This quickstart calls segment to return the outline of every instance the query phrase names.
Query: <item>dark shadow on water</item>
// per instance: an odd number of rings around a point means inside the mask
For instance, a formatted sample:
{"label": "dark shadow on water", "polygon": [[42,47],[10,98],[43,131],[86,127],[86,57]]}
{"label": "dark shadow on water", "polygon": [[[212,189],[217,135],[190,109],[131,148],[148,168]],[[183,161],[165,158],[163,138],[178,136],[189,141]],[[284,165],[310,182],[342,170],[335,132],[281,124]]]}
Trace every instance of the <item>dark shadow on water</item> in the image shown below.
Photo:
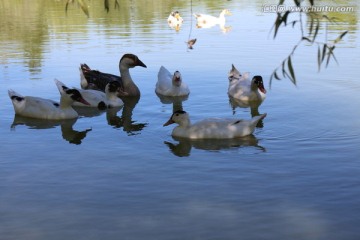
{"label": "dark shadow on water", "polygon": [[80,145],[87,135],[88,132],[92,130],[91,128],[87,129],[83,131],[78,131],[73,129],[73,125],[76,123],[77,119],[57,120],[49,120],[30,118],[17,115],[16,116],[15,114],[14,119],[10,129],[15,130],[16,126],[20,125],[24,125],[28,127],[30,129],[46,129],[55,128],[58,126],[60,126],[63,139],[67,141],[72,144]]}
{"label": "dark shadow on water", "polygon": [[191,150],[192,148],[210,151],[217,151],[236,148],[254,147],[262,152],[266,152],[266,149],[258,144],[258,139],[253,135],[249,135],[241,138],[225,139],[200,139],[194,140],[182,138],[174,137],[172,138],[179,142],[175,143],[164,141],[164,143],[175,156],[183,157],[190,156]]}
{"label": "dark shadow on water", "polygon": [[[135,121],[132,119],[133,111],[138,102],[140,98],[141,97],[127,97],[122,99],[124,103],[124,106],[119,108],[111,108],[106,111],[106,118],[109,125],[114,127],[115,128],[123,128],[123,129],[129,136],[134,135],[140,134],[140,132],[149,124],[145,123],[139,123]],[[121,109],[122,108],[123,108],[121,116],[116,115]]]}

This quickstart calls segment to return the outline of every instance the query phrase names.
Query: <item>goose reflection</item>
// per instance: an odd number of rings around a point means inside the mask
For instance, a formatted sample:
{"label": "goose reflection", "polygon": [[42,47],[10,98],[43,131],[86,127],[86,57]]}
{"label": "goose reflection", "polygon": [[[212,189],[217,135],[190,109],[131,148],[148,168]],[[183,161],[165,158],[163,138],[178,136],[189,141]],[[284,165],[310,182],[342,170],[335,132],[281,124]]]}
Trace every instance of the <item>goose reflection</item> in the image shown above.
{"label": "goose reflection", "polygon": [[118,108],[111,108],[107,109],[106,114],[106,118],[109,125],[114,127],[115,128],[123,128],[123,129],[129,136],[132,135],[136,135],[140,133],[148,124],[146,123],[138,123],[132,119],[133,111],[138,102],[140,98],[141,97],[126,97],[122,99],[124,103],[124,104],[121,116],[117,115],[119,111],[120,111],[122,107]]}
{"label": "goose reflection", "polygon": [[73,126],[77,120],[77,118],[73,119],[59,120],[47,120],[31,118],[15,115],[11,128],[13,130],[15,130],[16,126],[20,125],[24,125],[28,127],[30,128],[28,129],[46,129],[55,128],[60,125],[63,139],[67,141],[72,144],[80,145],[81,144],[83,139],[86,137],[88,132],[92,130],[91,128],[83,130],[84,131],[78,131],[73,129]]}
{"label": "goose reflection", "polygon": [[179,142],[175,143],[171,142],[165,140],[164,143],[174,155],[181,157],[191,156],[190,155],[192,148],[210,151],[218,151],[228,149],[242,148],[249,147],[254,147],[262,152],[266,152],[266,149],[258,144],[258,139],[253,135],[249,135],[244,137],[239,138],[227,139],[200,139],[194,140],[175,137],[171,137],[175,140]]}
{"label": "goose reflection", "polygon": [[[229,102],[231,106],[233,115],[235,115],[236,111],[236,108],[250,108],[251,116],[252,117],[258,116],[260,115],[259,108],[262,102],[260,101],[243,101],[239,99],[229,96]],[[264,127],[263,120],[260,120],[256,126],[256,127],[261,128],[263,128]]]}

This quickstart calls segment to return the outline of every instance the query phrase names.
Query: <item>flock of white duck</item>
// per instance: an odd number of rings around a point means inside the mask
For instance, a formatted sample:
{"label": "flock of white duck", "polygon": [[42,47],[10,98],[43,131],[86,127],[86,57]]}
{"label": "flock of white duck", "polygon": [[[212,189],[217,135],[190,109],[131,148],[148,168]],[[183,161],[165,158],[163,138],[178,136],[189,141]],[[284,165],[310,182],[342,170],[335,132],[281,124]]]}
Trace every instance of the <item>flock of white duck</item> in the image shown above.
{"label": "flock of white duck", "polygon": [[[80,81],[81,89],[77,88],[70,88],[60,81],[55,78],[55,83],[60,93],[60,102],[33,96],[24,96],[12,90],[7,90],[13,105],[16,115],[38,119],[57,120],[77,118],[79,113],[72,106],[91,107],[102,109],[120,107],[124,104],[122,99],[130,97],[139,97],[141,92],[132,79],[129,69],[138,66],[147,67],[136,55],[128,53],[122,56],[119,62],[119,66],[120,76],[93,70],[86,64],[80,64]],[[192,124],[187,112],[179,110],[174,112],[170,118],[163,126],[167,126],[173,123],[177,123],[179,125],[173,129],[172,136],[193,139],[224,139],[241,137],[249,135],[253,133],[258,122],[266,117],[266,113],[256,116],[249,120],[239,119],[208,119]],[[255,102],[259,104],[265,99],[266,93],[261,76],[255,76],[250,80],[249,73],[240,73],[233,64],[228,76],[229,82],[228,95],[233,98],[246,103]],[[163,66],[161,66],[158,73],[158,80],[155,87],[155,92],[162,96],[173,97],[188,96],[190,92],[189,88],[182,80],[181,72],[176,71],[172,74]],[[199,22],[210,24],[221,24],[225,22],[224,14],[230,14],[228,10],[223,10],[218,18],[203,14],[195,14]],[[183,21],[178,12],[172,12],[168,18],[168,22],[179,23]]]}

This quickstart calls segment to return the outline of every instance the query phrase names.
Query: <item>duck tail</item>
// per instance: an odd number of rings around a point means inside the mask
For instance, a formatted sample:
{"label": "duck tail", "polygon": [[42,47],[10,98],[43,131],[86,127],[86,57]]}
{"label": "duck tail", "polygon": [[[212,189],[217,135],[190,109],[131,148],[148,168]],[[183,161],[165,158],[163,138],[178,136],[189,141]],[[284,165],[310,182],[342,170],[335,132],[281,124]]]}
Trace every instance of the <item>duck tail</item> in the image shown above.
{"label": "duck tail", "polygon": [[60,94],[64,93],[65,90],[69,88],[67,87],[66,86],[66,85],[59,80],[55,78],[54,81],[60,93]]}
{"label": "duck tail", "polygon": [[83,71],[91,71],[90,67],[86,64],[84,63],[85,64],[80,64],[80,70]]}
{"label": "duck tail", "polygon": [[91,71],[91,70],[87,64],[81,64],[79,69],[80,75],[80,82],[81,88],[86,89],[87,89],[89,83],[88,82],[84,74],[90,71]]}
{"label": "duck tail", "polygon": [[262,114],[258,116],[253,117],[251,120],[251,125],[253,125],[255,127],[260,120],[264,119],[267,115],[267,113],[263,113],[265,114]]}
{"label": "duck tail", "polygon": [[8,94],[11,100],[14,101],[21,101],[25,98],[20,94],[11,89],[9,89],[8,92]]}

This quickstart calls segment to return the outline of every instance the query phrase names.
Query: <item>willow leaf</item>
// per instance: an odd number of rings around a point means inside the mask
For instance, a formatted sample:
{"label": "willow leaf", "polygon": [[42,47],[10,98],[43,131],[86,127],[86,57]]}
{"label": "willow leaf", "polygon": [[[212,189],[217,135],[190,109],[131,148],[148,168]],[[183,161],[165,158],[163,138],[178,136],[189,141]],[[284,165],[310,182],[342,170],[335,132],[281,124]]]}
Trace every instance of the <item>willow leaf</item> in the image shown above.
{"label": "willow leaf", "polygon": [[291,60],[291,57],[289,57],[288,60],[288,67],[291,77],[292,78],[290,78],[292,82],[296,85],[296,80],[294,71]]}
{"label": "willow leaf", "polygon": [[341,41],[341,39],[349,32],[347,31],[343,32],[340,36],[339,34],[339,38],[338,36],[334,41],[334,44],[339,43],[337,42]]}
{"label": "willow leaf", "polygon": [[311,16],[310,15],[311,20],[310,24],[309,35],[311,35],[313,30],[314,20],[315,19]]}
{"label": "willow leaf", "polygon": [[281,80],[279,76],[278,76],[276,71],[274,71],[273,75],[275,79],[280,80]]}
{"label": "willow leaf", "polygon": [[319,20],[317,18],[315,31],[313,37],[313,42],[314,42],[317,36],[319,30],[320,24]]}
{"label": "willow leaf", "polygon": [[321,65],[321,52],[319,44],[318,46],[318,71],[320,71]]}
{"label": "willow leaf", "polygon": [[326,54],[327,44],[324,44],[322,52],[321,64],[323,62]]}

